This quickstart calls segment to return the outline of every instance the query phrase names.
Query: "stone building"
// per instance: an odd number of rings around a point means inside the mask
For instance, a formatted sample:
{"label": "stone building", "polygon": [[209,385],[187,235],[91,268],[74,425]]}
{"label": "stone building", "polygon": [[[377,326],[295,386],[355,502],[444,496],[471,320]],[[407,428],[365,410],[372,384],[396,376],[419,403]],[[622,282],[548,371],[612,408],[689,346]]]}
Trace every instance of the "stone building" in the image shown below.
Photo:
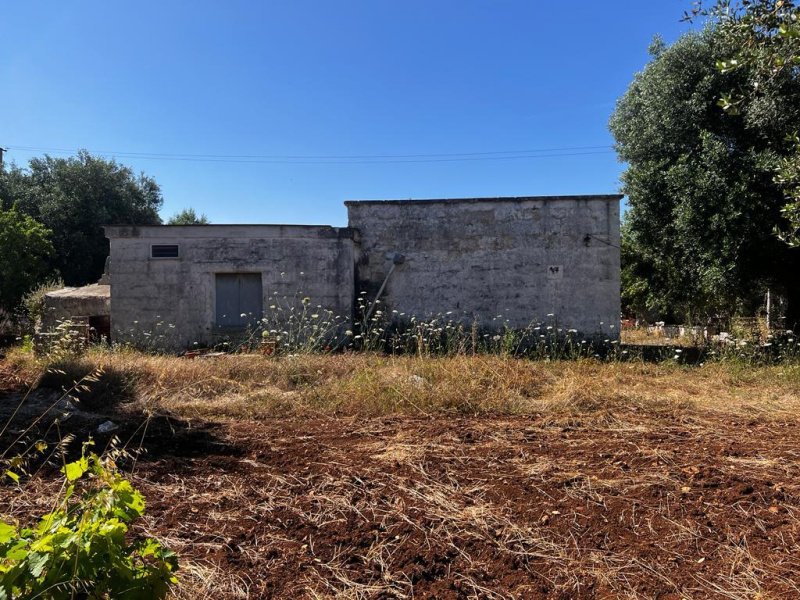
{"label": "stone building", "polygon": [[349,227],[270,225],[108,226],[104,230],[110,241],[111,327],[113,340],[122,341],[164,335],[162,345],[177,348],[213,342],[216,336],[235,333],[263,315],[275,297],[292,298],[300,294],[319,306],[350,319],[354,315],[357,297],[364,292],[371,301],[379,296],[384,308],[396,315],[424,317],[445,313],[489,327],[499,318],[512,327],[523,327],[536,320],[550,319],[586,334],[617,335],[620,311],[619,195],[421,200],[347,201]]}
{"label": "stone building", "polygon": [[39,321],[36,325],[34,344],[37,350],[51,350],[54,344],[66,342],[65,336],[69,335],[74,343],[82,345],[110,339],[110,287],[105,276],[98,283],[79,287],[66,287],[48,292],[43,296],[43,310]]}

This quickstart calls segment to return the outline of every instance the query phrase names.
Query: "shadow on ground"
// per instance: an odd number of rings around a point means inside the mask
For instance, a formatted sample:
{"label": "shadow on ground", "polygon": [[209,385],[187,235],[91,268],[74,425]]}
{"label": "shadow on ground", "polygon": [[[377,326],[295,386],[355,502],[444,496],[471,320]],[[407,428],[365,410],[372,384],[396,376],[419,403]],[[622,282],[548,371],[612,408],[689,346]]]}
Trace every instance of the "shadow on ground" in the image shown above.
{"label": "shadow on ground", "polygon": [[24,453],[39,440],[46,441],[50,449],[60,443],[65,444],[67,459],[78,456],[85,441],[93,439],[96,451],[101,451],[113,444],[128,450],[144,461],[218,456],[237,457],[241,452],[235,445],[225,440],[222,426],[202,421],[193,421],[164,414],[145,414],[134,400],[134,384],[126,373],[109,368],[98,374],[78,362],[58,365],[39,379],[30,391],[0,392],[0,430],[5,430],[0,437],[0,454],[8,449],[6,457]]}

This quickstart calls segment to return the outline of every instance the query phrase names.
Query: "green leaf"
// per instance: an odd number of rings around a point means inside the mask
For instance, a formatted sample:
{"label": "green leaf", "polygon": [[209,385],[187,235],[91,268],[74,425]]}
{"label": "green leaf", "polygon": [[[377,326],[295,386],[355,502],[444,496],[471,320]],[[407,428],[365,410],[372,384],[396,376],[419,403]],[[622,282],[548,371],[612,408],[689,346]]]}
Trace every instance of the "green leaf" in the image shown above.
{"label": "green leaf", "polygon": [[20,540],[7,549],[5,553],[4,558],[9,561],[16,562],[24,560],[28,556],[27,542],[23,540]]}
{"label": "green leaf", "polygon": [[6,470],[4,474],[6,476],[10,478],[17,483],[19,482],[19,475],[9,470]]}
{"label": "green leaf", "polygon": [[89,469],[89,463],[87,457],[82,457],[81,459],[67,464],[62,468],[62,472],[70,482],[77,480]]}
{"label": "green leaf", "polygon": [[38,553],[49,553],[53,551],[53,534],[48,534],[34,541],[31,545],[31,551]]}
{"label": "green leaf", "polygon": [[12,540],[17,534],[16,528],[4,522],[0,521],[0,544],[5,544]]}
{"label": "green leaf", "polygon": [[49,556],[48,554],[34,553],[32,552],[28,557],[27,563],[29,571],[34,578],[39,578],[48,562]]}
{"label": "green leaf", "polygon": [[118,495],[120,503],[123,509],[122,513],[131,513],[135,516],[139,516],[144,513],[145,506],[145,502],[143,497],[140,492],[134,490],[129,481],[125,480],[121,480],[113,484],[113,489]]}
{"label": "green leaf", "polygon": [[142,557],[146,557],[156,555],[162,548],[161,544],[153,538],[147,538],[142,546],[139,551]]}

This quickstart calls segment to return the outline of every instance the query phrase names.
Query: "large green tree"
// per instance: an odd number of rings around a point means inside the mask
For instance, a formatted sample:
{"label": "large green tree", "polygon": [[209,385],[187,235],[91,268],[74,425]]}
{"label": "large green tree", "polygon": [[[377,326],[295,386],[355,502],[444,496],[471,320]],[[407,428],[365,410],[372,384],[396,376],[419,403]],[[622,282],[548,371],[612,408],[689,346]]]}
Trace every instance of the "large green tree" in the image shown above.
{"label": "large green tree", "polygon": [[50,238],[50,232],[42,225],[30,217],[17,211],[15,207],[5,208],[0,205],[0,309],[9,313],[16,309],[25,294],[53,274],[50,264],[54,250]]}
{"label": "large green tree", "polygon": [[737,115],[726,115],[716,103],[729,88],[746,85],[751,75],[747,68],[725,73],[715,66],[732,53],[728,40],[712,28],[685,35],[669,48],[657,40],[651,48],[652,61],[636,77],[617,105],[610,122],[620,159],[628,164],[621,180],[629,205],[623,228],[623,294],[626,304],[638,312],[671,320],[701,321],[715,315],[753,314],[768,288],[789,298],[788,323],[799,321],[800,297],[800,255],[775,236],[773,231],[786,225],[784,213],[785,196],[774,177],[775,169],[793,149],[784,132],[800,120],[800,86],[792,76],[777,75],[770,94],[742,101]]}
{"label": "large green tree", "polygon": [[[731,115],[737,115],[741,105],[754,99],[773,96],[775,81],[780,86],[785,78],[800,79],[800,4],[793,0],[718,0],[709,4],[698,3],[685,17],[690,20],[702,15],[711,19],[730,49],[729,55],[717,62],[717,68],[724,73],[745,69],[749,74],[744,85],[733,87],[719,98],[718,104]],[[785,227],[775,232],[792,246],[800,246],[800,123],[792,123],[785,133],[794,144],[794,151],[784,157],[777,166],[776,179],[784,192],[786,201],[783,210],[786,219]]]}
{"label": "large green tree", "polygon": [[55,158],[48,156],[31,159],[27,169],[12,168],[0,172],[0,201],[3,206],[16,205],[18,209],[41,223],[52,232],[52,242],[55,249],[53,265],[67,285],[82,285],[96,281],[102,274],[108,251],[108,244],[101,226],[109,224],[157,224],[161,222],[158,211],[163,201],[160,189],[153,179],[142,174],[137,176],[127,167],[82,151],[77,156],[68,158]]}

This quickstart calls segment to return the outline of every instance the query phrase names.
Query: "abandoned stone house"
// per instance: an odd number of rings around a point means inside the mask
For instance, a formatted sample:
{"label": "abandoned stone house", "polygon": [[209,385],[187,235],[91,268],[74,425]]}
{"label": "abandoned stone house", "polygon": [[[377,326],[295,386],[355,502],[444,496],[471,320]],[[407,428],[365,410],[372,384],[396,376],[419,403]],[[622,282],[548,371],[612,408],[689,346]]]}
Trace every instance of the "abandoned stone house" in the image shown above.
{"label": "abandoned stone house", "polygon": [[133,341],[145,333],[169,327],[168,347],[181,348],[213,342],[216,334],[240,330],[265,313],[275,296],[294,298],[299,293],[338,315],[353,317],[359,294],[380,299],[386,311],[422,318],[446,313],[489,326],[498,315],[511,327],[525,327],[533,321],[549,319],[586,334],[617,335],[620,311],[619,195],[417,200],[347,201],[348,227],[275,225],[107,226],[104,231],[110,242],[110,330],[113,341]]}

